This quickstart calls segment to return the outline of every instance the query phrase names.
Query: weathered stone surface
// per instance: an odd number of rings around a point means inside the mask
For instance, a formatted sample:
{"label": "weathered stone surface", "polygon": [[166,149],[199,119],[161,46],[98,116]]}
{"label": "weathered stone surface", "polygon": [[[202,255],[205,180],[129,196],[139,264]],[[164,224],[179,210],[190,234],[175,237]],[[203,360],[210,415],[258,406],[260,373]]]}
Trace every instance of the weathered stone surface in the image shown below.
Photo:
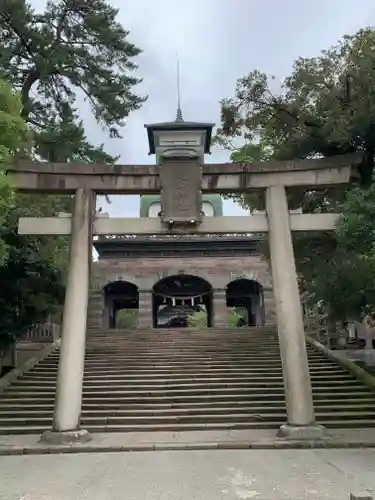
{"label": "weathered stone surface", "polygon": [[350,500],[373,500],[373,496],[368,494],[367,492],[362,492],[364,493],[350,493]]}
{"label": "weathered stone surface", "polygon": [[88,499],[102,500],[130,498],[134,500],[156,499],[171,500],[263,499],[276,500],[284,499],[313,500],[348,500],[351,491],[372,492],[375,488],[375,477],[373,471],[375,452],[370,450],[333,450],[267,450],[236,450],[210,450],[190,451],[182,450],[144,453],[97,453],[89,454],[5,457],[0,458],[0,466],[2,474],[1,489],[1,500],[23,499],[28,500],[53,498],[59,500]]}
{"label": "weathered stone surface", "polygon": [[88,312],[88,326],[96,328],[103,327],[102,318],[104,307],[104,298],[103,287],[107,284],[114,281],[128,281],[135,284],[139,290],[152,290],[153,286],[162,278],[181,273],[195,275],[208,281],[215,291],[221,290],[224,292],[228,283],[237,279],[245,278],[259,282],[263,288],[266,325],[275,324],[275,306],[272,285],[272,279],[267,261],[261,255],[237,256],[216,256],[214,252],[205,256],[191,256],[187,253],[183,260],[179,257],[155,257],[131,256],[102,259],[93,264],[92,273],[92,287]]}
{"label": "weathered stone surface", "polygon": [[326,430],[324,426],[320,425],[300,426],[295,426],[286,424],[281,426],[277,434],[278,437],[285,438],[291,440],[314,440],[324,438],[326,435]]}
{"label": "weathered stone surface", "polygon": [[[56,163],[41,163],[23,162],[12,166],[9,170],[14,185],[20,190],[39,192],[73,192],[77,189],[84,188],[103,193],[131,194],[160,193],[159,167],[155,165],[115,165],[111,166],[96,164],[85,165]],[[313,187],[317,185],[333,185],[350,182],[351,167],[359,164],[361,160],[360,155],[346,155],[322,159],[285,162],[267,162],[255,164],[213,164],[203,166],[202,192],[240,192],[263,189],[270,185],[300,186]]]}
{"label": "weathered stone surface", "polygon": [[92,436],[88,431],[83,429],[78,429],[80,430],[60,432],[54,431],[47,431],[43,433],[41,437],[40,442],[52,445],[62,445],[78,443],[86,443],[92,440]]}
{"label": "weathered stone surface", "polygon": [[130,281],[142,289],[151,289],[156,282],[165,277],[180,273],[196,275],[207,280],[215,288],[224,289],[229,282],[240,277],[257,281],[265,288],[272,288],[272,281],[268,264],[262,256],[227,256],[216,257],[214,254],[200,257],[188,255],[182,259],[178,257],[170,257],[166,260],[162,255],[158,257],[138,257],[130,256],[119,259],[102,259],[94,264],[92,271],[93,275],[92,282],[93,288],[100,289],[108,283],[119,280]]}
{"label": "weathered stone surface", "polygon": [[201,165],[198,159],[163,158],[160,171],[161,193],[162,219],[165,223],[171,220],[177,223],[193,221],[201,221],[201,208],[202,196],[200,188],[201,184]]}

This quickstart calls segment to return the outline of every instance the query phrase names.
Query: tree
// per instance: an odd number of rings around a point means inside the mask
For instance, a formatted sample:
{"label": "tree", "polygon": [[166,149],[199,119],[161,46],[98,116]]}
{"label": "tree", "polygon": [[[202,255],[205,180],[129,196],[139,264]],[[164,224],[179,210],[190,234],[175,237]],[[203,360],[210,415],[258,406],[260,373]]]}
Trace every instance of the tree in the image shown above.
{"label": "tree", "polygon": [[375,309],[375,184],[373,183],[366,189],[355,188],[347,192],[343,208],[343,214],[336,229],[337,251],[337,264],[334,268],[338,276],[333,273],[332,286],[327,282],[327,293],[333,293],[333,286],[341,285],[341,293],[339,297],[330,299],[331,308],[339,310],[341,300],[342,309],[346,311],[346,316],[357,319],[362,319],[365,314]]}
{"label": "tree", "polygon": [[[254,163],[266,161],[272,158],[273,150],[260,141],[259,143],[248,143],[232,152],[230,158],[233,163]],[[254,193],[241,193],[229,194],[228,197],[237,203],[243,208],[248,210],[251,212],[254,210],[265,210],[265,198],[263,193],[252,192]]]}
{"label": "tree", "polygon": [[[21,116],[22,112],[22,105],[19,95],[14,95],[11,84],[0,80],[0,260],[0,308],[2,320],[0,326],[0,351],[5,349],[17,334],[20,334],[38,318],[58,296],[60,301],[63,290],[63,277],[52,261],[45,256],[51,256],[51,246],[47,240],[38,245],[38,238],[28,239],[20,237],[17,233],[17,223],[20,210],[18,202],[20,197],[14,194],[10,181],[6,174],[6,169],[10,162],[18,155],[23,153],[29,142],[28,128]],[[43,201],[45,208],[50,199],[46,197]],[[39,211],[43,205],[39,204]],[[27,198],[23,197],[25,203]]]}
{"label": "tree", "polygon": [[335,250],[328,255],[321,256],[324,261],[325,271],[322,275],[317,273],[310,277],[310,291],[314,296],[325,303],[332,319],[337,320],[362,320],[365,315],[374,310],[375,306],[375,185],[371,183],[371,186],[365,189],[355,188],[347,193],[343,207],[343,212],[335,232]]}
{"label": "tree", "polygon": [[[360,193],[371,184],[375,149],[375,29],[366,28],[353,35],[343,37],[337,45],[322,52],[320,56],[312,58],[300,58],[296,61],[291,75],[285,79],[278,88],[275,79],[257,70],[238,80],[234,97],[221,101],[221,124],[216,140],[230,148],[240,139],[246,145],[232,155],[233,161],[244,160],[243,152],[250,151],[247,160],[251,159],[252,147],[266,149],[266,155],[261,155],[260,161],[270,158],[284,160],[324,157],[355,152],[363,152],[363,160],[360,168],[362,189],[347,193],[347,188],[311,191],[296,190],[288,192],[290,208],[302,208],[304,212],[322,212],[343,211],[345,224],[355,233],[358,222],[357,208],[351,197],[362,202]],[[370,291],[374,277],[369,248],[360,255],[343,243],[350,233],[340,227],[335,234],[321,234],[317,237],[301,234],[294,236],[294,247],[302,288],[314,291],[316,298],[324,298],[335,313],[342,314],[345,309],[351,314],[363,309],[363,302],[371,302]],[[264,197],[242,197],[243,204],[251,209],[264,207]]]}
{"label": "tree", "polygon": [[128,33],[116,19],[118,11],[104,0],[49,0],[43,13],[38,15],[26,0],[4,0],[0,14],[0,26],[2,34],[0,42],[0,72],[7,77],[15,89],[21,92],[23,108],[22,117],[41,131],[63,121],[67,113],[76,117],[77,89],[88,100],[95,118],[107,128],[111,137],[120,137],[119,129],[130,112],[139,108],[146,98],[136,95],[131,89],[142,80],[130,75],[137,67],[133,60],[141,51],[128,40]]}
{"label": "tree", "polygon": [[285,79],[277,93],[271,89],[275,86],[274,79],[257,70],[238,80],[234,98],[223,100],[221,104],[222,125],[218,134],[221,141],[226,143],[235,137],[241,137],[250,143],[260,137],[273,151],[274,158],[281,159],[306,158],[318,155],[329,156],[358,151],[364,152],[363,176],[366,181],[371,180],[375,146],[375,92],[373,84],[375,79],[375,54],[373,49],[375,42],[375,30],[371,28],[361,30],[354,35],[346,36],[335,46],[322,52],[320,56],[313,58],[299,58],[295,63],[291,76]]}
{"label": "tree", "polygon": [[[13,94],[11,85],[0,79],[0,227],[5,226],[10,216],[14,200],[14,193],[9,179],[6,175],[6,169],[10,162],[16,154],[23,150],[27,142],[27,126],[25,122],[21,117],[22,106],[19,96]],[[0,266],[4,266],[8,259],[8,248],[4,240],[0,237]]]}
{"label": "tree", "polygon": [[[113,163],[116,159],[106,153],[103,147],[92,146],[87,138],[77,109],[79,96],[88,100],[96,120],[105,127],[111,137],[120,137],[120,128],[131,111],[139,108],[145,99],[134,93],[132,88],[141,81],[131,74],[136,68],[133,58],[141,51],[128,41],[128,32],[116,21],[117,11],[103,0],[72,0],[48,1],[44,13],[38,14],[23,0],[4,0],[0,13],[0,75],[8,78],[14,91],[20,92],[21,116],[32,130],[33,143],[27,158],[31,156],[36,160]],[[45,196],[16,194],[15,207],[7,223],[1,227],[1,239],[9,246],[8,264],[0,269],[0,314],[2,321],[0,328],[0,344],[5,344],[38,321],[43,321],[51,309],[62,302],[68,245],[67,238],[23,237],[17,234],[17,222],[20,215],[45,216],[70,211],[72,199],[68,196]]]}

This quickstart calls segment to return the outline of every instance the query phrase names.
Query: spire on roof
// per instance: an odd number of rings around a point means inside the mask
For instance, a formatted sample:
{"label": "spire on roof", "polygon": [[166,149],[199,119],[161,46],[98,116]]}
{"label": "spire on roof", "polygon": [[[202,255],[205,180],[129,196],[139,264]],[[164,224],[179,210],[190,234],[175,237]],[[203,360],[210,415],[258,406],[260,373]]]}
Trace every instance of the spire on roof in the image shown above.
{"label": "spire on roof", "polygon": [[178,53],[177,56],[177,107],[176,122],[184,122],[183,118],[181,106],[180,84],[180,71]]}

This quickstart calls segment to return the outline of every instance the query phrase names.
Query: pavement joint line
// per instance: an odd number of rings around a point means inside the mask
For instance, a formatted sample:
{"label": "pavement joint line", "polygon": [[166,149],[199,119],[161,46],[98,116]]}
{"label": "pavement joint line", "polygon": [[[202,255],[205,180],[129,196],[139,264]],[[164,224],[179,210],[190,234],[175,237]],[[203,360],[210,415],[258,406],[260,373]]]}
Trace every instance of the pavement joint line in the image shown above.
{"label": "pavement joint line", "polygon": [[245,450],[276,449],[280,450],[287,449],[342,449],[375,448],[375,441],[347,441],[340,439],[330,438],[332,439],[314,440],[272,440],[250,441],[190,442],[183,442],[179,443],[171,442],[144,443],[124,445],[92,444],[56,445],[43,445],[39,444],[26,446],[14,445],[0,445],[0,456],[32,455],[55,454],[109,453],[128,452],[188,451],[211,450]]}

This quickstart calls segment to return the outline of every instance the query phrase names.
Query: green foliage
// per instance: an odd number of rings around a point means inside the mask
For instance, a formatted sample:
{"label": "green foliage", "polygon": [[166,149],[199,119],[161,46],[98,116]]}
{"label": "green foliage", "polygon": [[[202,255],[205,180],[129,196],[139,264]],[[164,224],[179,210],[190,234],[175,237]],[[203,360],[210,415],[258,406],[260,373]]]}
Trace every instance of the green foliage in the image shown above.
{"label": "green foliage", "polygon": [[22,236],[17,233],[18,218],[23,215],[34,216],[46,216],[53,215],[58,211],[70,211],[71,199],[67,197],[62,197],[16,194],[13,207],[6,224],[0,228],[0,238],[8,248],[9,257],[5,265],[0,268],[0,281],[2,285],[0,292],[0,312],[2,320],[0,326],[0,350],[7,347],[13,338],[19,336],[37,322],[42,322],[63,303],[66,268],[68,257],[68,239],[64,237],[46,236]]}
{"label": "green foliage", "polygon": [[326,265],[327,272],[314,281],[316,295],[324,299],[329,306],[332,314],[335,318],[341,319],[345,317],[359,319],[365,314],[375,308],[375,184],[373,183],[366,189],[354,188],[347,193],[343,206],[343,214],[336,229],[335,235],[337,244],[335,253]]}
{"label": "green foliage", "polygon": [[240,320],[244,318],[244,316],[243,311],[236,308],[235,308],[231,310],[228,315],[228,327],[230,328],[234,328],[238,327],[238,324]]}
{"label": "green foliage", "polygon": [[[189,315],[188,320],[188,326],[194,328],[200,329],[207,328],[207,315],[206,311],[203,310],[195,312],[194,314]],[[228,328],[236,328],[240,319],[244,317],[242,310],[238,309],[232,309],[228,315]]]}
{"label": "green foliage", "polygon": [[[230,158],[233,163],[254,163],[266,161],[272,158],[273,150],[260,141],[259,143],[248,143],[232,152]],[[254,192],[252,193],[244,193],[246,194],[237,193],[229,195],[229,198],[239,204],[242,208],[251,212],[255,210],[265,210],[265,198],[263,193],[258,193]]]}
{"label": "green foliage", "polygon": [[[320,56],[313,58],[301,58],[296,61],[291,75],[278,85],[273,78],[257,70],[238,80],[234,97],[221,102],[221,124],[216,140],[230,147],[236,139],[240,138],[247,144],[260,143],[274,159],[281,160],[327,156],[363,151],[363,162],[361,166],[362,181],[365,186],[371,181],[375,150],[375,53],[373,49],[375,42],[375,29],[366,28],[351,36],[346,36],[335,46],[322,52]],[[343,201],[344,193],[342,189],[309,192],[294,191],[290,197],[290,208],[303,207],[304,211],[335,211]]]}
{"label": "green foliage", "polygon": [[139,312],[138,309],[122,309],[117,312],[116,319],[116,328],[121,329],[136,329],[138,325],[138,316]]}
{"label": "green foliage", "polygon": [[249,143],[260,137],[272,150],[277,159],[307,158],[316,155],[330,156],[355,151],[363,151],[373,159],[375,144],[375,92],[373,83],[375,78],[375,54],[373,49],[375,42],[375,29],[366,28],[354,35],[346,36],[335,46],[322,52],[320,56],[313,58],[300,58],[295,62],[292,75],[285,79],[278,91],[272,90],[277,86],[273,78],[257,70],[238,80],[234,98],[222,100],[222,124],[219,134],[221,140],[228,143],[235,137],[242,137]]}
{"label": "green foliage", "polygon": [[82,122],[78,121],[68,108],[63,118],[56,123],[47,124],[42,131],[35,130],[34,134],[35,140],[35,145],[34,150],[35,154],[44,159],[47,159],[52,162],[64,161],[86,163],[97,163],[112,164],[118,159],[113,157],[105,152],[102,145],[98,147],[93,146],[87,139]]}
{"label": "green foliage", "polygon": [[[286,160],[310,158],[358,152],[363,152],[363,160],[360,167],[361,187],[347,192],[343,188],[314,191],[296,190],[288,192],[290,208],[302,208],[304,213],[343,212],[343,217],[335,234],[324,233],[314,236],[299,233],[294,236],[294,247],[302,291],[307,290],[314,295],[316,300],[323,299],[331,315],[341,319],[349,315],[360,317],[369,306],[375,306],[373,297],[374,269],[373,207],[375,198],[371,184],[375,150],[375,28],[366,28],[353,35],[343,37],[336,46],[323,51],[317,58],[300,58],[295,62],[292,73],[279,85],[274,79],[257,70],[238,80],[234,97],[221,101],[221,125],[215,140],[233,150],[233,144],[240,140],[246,145],[232,153],[232,161],[251,162],[271,159]],[[264,209],[264,196],[245,195],[236,199],[248,210]]]}
{"label": "green foliage", "polygon": [[[111,137],[120,137],[120,128],[131,111],[139,108],[145,99],[131,90],[141,81],[132,74],[137,67],[133,60],[141,51],[128,40],[128,32],[116,21],[117,11],[105,0],[49,0],[44,11],[39,14],[24,0],[4,1],[0,13],[0,76],[9,81],[12,86],[0,87],[0,165],[12,160],[15,154],[28,158],[56,161],[112,163],[117,160],[105,152],[103,146],[93,146],[88,140],[77,110],[80,97],[87,99],[97,121],[105,127]],[[17,234],[17,222],[20,215],[48,216],[71,211],[72,199],[68,196],[16,195],[12,200],[13,193],[4,173],[0,169],[0,259],[4,265],[0,269],[1,290],[0,295],[0,348],[4,347],[15,335],[19,335],[36,322],[42,321],[62,303],[68,251],[68,239],[59,237],[22,237]],[[33,134],[26,139],[28,151],[19,143],[16,131],[18,126],[27,131],[25,120]],[[20,96],[11,101],[13,91]],[[6,263],[4,257],[6,248],[8,256]]]}
{"label": "green foliage", "polygon": [[[21,117],[21,112],[22,108],[19,96],[13,94],[11,86],[6,82],[0,79],[0,228],[4,226],[7,222],[13,206],[14,200],[13,190],[9,180],[6,174],[6,168],[14,156],[18,153],[23,150],[27,141],[27,125]],[[0,267],[5,265],[8,258],[8,247],[3,238],[0,238]]]}
{"label": "green foliage", "polygon": [[24,148],[27,141],[27,125],[21,116],[22,110],[22,105],[19,95],[14,95],[11,85],[4,80],[0,80],[0,166],[4,168],[7,166],[14,156]]}
{"label": "green foliage", "polygon": [[207,315],[206,311],[202,310],[200,310],[188,316],[188,326],[192,328],[203,329],[203,328],[207,328]]}
{"label": "green foliage", "polygon": [[141,81],[131,74],[137,67],[133,61],[134,57],[140,54],[140,50],[128,40],[128,33],[116,19],[118,11],[104,0],[49,0],[43,13],[37,14],[28,2],[24,0],[5,1],[0,13],[0,26],[2,35],[0,41],[0,73],[10,80],[13,87],[21,92],[23,107],[23,117],[42,130],[47,126],[63,120],[67,109],[74,114],[78,88],[88,101],[97,120],[107,127],[112,137],[120,137],[119,128],[130,112],[139,108],[144,100],[133,92],[132,88]]}

